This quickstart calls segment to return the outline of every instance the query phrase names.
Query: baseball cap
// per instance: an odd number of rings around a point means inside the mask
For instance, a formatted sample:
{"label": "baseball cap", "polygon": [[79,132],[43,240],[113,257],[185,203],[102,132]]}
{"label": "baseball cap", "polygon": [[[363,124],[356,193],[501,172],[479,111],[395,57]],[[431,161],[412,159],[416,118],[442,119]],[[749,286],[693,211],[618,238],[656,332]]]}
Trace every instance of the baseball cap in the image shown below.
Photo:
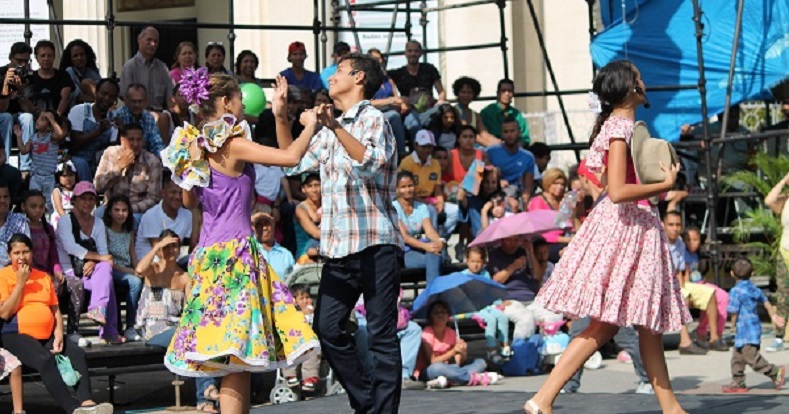
{"label": "baseball cap", "polygon": [[578,175],[586,178],[590,182],[597,187],[603,188],[600,182],[594,173],[589,170],[586,166],[586,159],[583,159],[578,166],[577,173]]}
{"label": "baseball cap", "polygon": [[86,193],[90,193],[96,196],[97,194],[96,190],[94,186],[91,182],[87,181],[82,181],[77,183],[74,189],[73,193],[74,197],[78,197]]}
{"label": "baseball cap", "polygon": [[303,42],[295,41],[290,44],[288,48],[288,52],[289,56],[290,54],[300,50],[302,51],[306,51],[306,48]]}
{"label": "baseball cap", "polygon": [[340,41],[341,42],[336,43],[334,46],[333,50],[334,54],[343,54],[347,53],[351,51],[350,45],[348,43]]}
{"label": "baseball cap", "polygon": [[419,130],[416,135],[415,142],[416,144],[421,146],[430,145],[435,146],[436,144],[433,133],[427,130]]}

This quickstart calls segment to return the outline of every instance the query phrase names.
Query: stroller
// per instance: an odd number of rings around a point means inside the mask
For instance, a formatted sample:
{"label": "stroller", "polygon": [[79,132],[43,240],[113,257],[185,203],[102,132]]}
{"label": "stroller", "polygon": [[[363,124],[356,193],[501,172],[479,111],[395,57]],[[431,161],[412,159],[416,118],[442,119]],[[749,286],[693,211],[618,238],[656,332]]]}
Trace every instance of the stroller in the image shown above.
{"label": "stroller", "polygon": [[[296,284],[308,285],[310,294],[313,298],[317,296],[321,276],[322,264],[309,264],[295,270],[284,278],[285,283],[290,287]],[[276,372],[275,386],[270,393],[270,402],[273,404],[279,404],[298,401],[302,399],[302,392],[300,387],[289,387],[281,369]],[[342,394],[346,392],[339,382],[335,379],[331,370],[327,362],[323,360],[320,367],[319,376],[322,384],[316,390],[314,394],[316,396],[323,395],[328,396]]]}

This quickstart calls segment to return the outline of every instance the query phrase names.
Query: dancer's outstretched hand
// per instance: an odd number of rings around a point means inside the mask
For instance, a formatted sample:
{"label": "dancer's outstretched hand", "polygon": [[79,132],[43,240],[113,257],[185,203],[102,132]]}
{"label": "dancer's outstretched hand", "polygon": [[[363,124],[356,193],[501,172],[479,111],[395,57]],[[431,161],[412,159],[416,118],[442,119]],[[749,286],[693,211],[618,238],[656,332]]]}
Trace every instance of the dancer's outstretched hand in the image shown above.
{"label": "dancer's outstretched hand", "polygon": [[307,127],[313,127],[313,128],[319,124],[319,115],[315,112],[317,112],[317,107],[312,109],[307,109],[301,112],[299,121],[302,126]]}
{"label": "dancer's outstretched hand", "polygon": [[274,87],[274,94],[271,101],[272,105],[272,112],[275,117],[287,120],[288,119],[287,106],[287,101],[288,83],[286,78],[281,75],[277,75]]}
{"label": "dancer's outstretched hand", "polygon": [[317,112],[318,118],[318,124],[333,130],[340,126],[339,122],[338,122],[334,116],[334,106],[330,104],[322,104],[315,108]]}

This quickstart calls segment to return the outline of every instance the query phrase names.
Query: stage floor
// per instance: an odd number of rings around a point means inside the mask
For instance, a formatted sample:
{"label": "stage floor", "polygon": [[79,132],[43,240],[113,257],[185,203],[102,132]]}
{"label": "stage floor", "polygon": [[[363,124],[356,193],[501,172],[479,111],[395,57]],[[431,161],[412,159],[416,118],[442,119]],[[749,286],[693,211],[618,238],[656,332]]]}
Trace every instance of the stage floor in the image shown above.
{"label": "stage floor", "polygon": [[[403,391],[400,412],[406,413],[501,414],[514,414],[523,412],[521,408],[526,398],[532,394],[509,392],[495,392],[465,390],[415,391]],[[678,397],[684,408],[690,413],[740,414],[745,413],[784,414],[789,412],[789,395],[752,395],[746,394],[733,396],[709,395],[679,395]],[[600,414],[617,413],[660,413],[656,397],[648,395],[620,394],[580,394],[560,395],[554,408],[556,413]],[[340,395],[280,405],[255,408],[251,412],[269,414],[286,413],[315,414],[352,412],[346,396]]]}

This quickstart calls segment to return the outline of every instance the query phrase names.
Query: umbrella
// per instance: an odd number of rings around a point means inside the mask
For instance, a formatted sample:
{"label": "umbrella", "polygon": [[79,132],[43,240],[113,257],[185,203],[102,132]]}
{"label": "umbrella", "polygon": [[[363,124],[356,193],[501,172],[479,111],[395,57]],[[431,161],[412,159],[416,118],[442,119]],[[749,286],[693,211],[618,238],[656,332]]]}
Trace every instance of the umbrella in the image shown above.
{"label": "umbrella", "polygon": [[468,246],[485,246],[494,245],[502,239],[514,236],[528,236],[540,234],[548,231],[560,229],[555,223],[557,212],[552,210],[538,210],[534,211],[519,213],[511,216],[502,218],[493,223],[481,232]]}
{"label": "umbrella", "polygon": [[456,272],[451,274],[435,278],[418,297],[414,300],[411,313],[415,317],[424,318],[428,317],[427,310],[431,304],[437,301],[443,301],[450,307],[450,311],[453,315],[476,312],[490,305],[495,301],[506,297],[506,287],[490,279],[464,272]]}

